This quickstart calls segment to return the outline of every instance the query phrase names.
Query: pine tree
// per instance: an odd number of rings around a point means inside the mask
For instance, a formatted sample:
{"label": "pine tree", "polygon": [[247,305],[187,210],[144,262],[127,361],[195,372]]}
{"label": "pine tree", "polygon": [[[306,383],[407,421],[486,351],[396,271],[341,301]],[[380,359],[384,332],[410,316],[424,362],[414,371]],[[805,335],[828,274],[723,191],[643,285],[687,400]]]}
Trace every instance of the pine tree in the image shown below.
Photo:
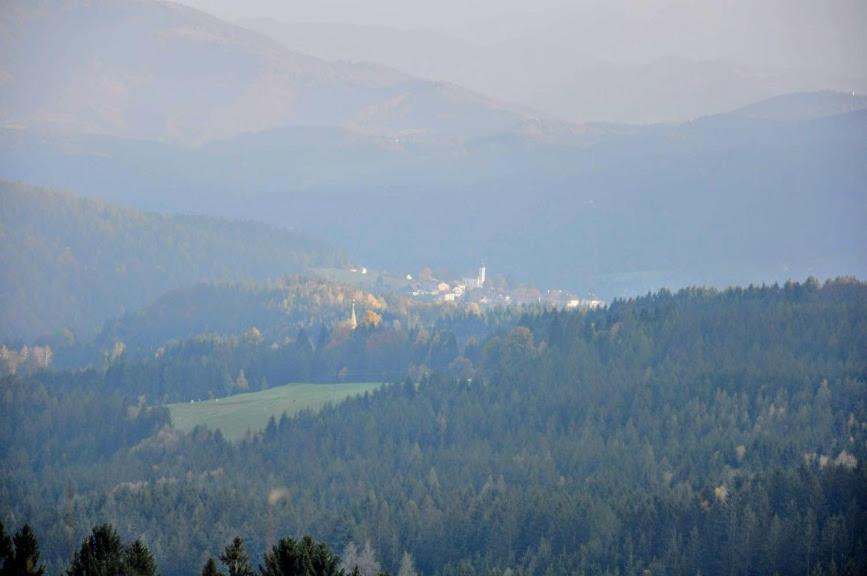
{"label": "pine tree", "polygon": [[264,437],[267,439],[272,439],[276,436],[277,432],[277,425],[275,417],[271,415],[268,421],[264,431]]}
{"label": "pine tree", "polygon": [[316,352],[321,352],[327,346],[330,341],[331,337],[330,330],[323,324],[320,328],[319,334],[317,339],[316,348]]}
{"label": "pine tree", "polygon": [[226,548],[224,552],[220,557],[221,562],[228,568],[228,576],[254,576],[254,572],[244,545],[241,538],[237,537]]}
{"label": "pine tree", "polygon": [[302,327],[297,334],[295,342],[295,349],[306,357],[307,356],[312,354],[314,350],[313,345],[305,329]]}
{"label": "pine tree", "polygon": [[358,553],[357,546],[354,541],[349,541],[344,549],[339,566],[340,570],[346,574],[352,574],[354,570],[357,570],[358,564]]}
{"label": "pine tree", "polygon": [[409,552],[405,551],[402,556],[398,572],[398,576],[419,576],[414,566],[414,562],[412,557]]}
{"label": "pine tree", "polygon": [[283,538],[265,557],[265,566],[260,568],[261,576],[338,576],[341,572],[338,566],[338,560],[325,544],[317,544],[310,536],[306,536],[300,541],[296,541],[291,538]]}
{"label": "pine tree", "polygon": [[124,576],[125,552],[120,537],[110,524],[104,524],[94,528],[91,534],[85,538],[79,550],[74,554],[73,559],[67,571],[68,576]]}
{"label": "pine tree", "polygon": [[4,567],[6,562],[12,558],[12,541],[6,533],[5,528],[2,522],[0,522],[0,568]]}
{"label": "pine tree", "polygon": [[2,572],[3,576],[42,576],[46,570],[41,563],[38,542],[30,526],[25,524],[13,537],[10,541],[0,526],[0,547],[4,548],[0,553],[3,559]]}
{"label": "pine tree", "polygon": [[155,576],[156,572],[156,564],[153,556],[147,547],[141,541],[137,540],[126,548],[125,555],[126,576]]}
{"label": "pine tree", "polygon": [[209,558],[202,569],[201,576],[223,576],[223,574],[219,571],[216,563],[213,558]]}
{"label": "pine tree", "polygon": [[367,541],[359,559],[359,568],[363,576],[375,576],[381,572],[381,568],[380,564],[376,558],[375,552],[371,545],[370,541]]}

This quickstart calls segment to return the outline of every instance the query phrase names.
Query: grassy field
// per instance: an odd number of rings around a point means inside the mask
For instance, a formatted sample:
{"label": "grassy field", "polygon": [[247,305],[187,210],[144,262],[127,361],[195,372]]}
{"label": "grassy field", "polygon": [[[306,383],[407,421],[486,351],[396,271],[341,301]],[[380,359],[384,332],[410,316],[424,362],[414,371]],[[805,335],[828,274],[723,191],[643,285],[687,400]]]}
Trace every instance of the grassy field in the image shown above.
{"label": "grassy field", "polygon": [[375,390],[382,384],[376,383],[354,383],[320,384],[293,383],[256,392],[236,395],[213,400],[190,403],[179,403],[169,405],[172,421],[176,429],[186,431],[192,430],[196,425],[203,425],[211,429],[219,429],[226,438],[236,440],[243,438],[247,431],[257,431],[263,429],[272,415],[278,420],[284,412],[290,416],[304,409],[317,410],[329,402],[336,403],[352,396]]}

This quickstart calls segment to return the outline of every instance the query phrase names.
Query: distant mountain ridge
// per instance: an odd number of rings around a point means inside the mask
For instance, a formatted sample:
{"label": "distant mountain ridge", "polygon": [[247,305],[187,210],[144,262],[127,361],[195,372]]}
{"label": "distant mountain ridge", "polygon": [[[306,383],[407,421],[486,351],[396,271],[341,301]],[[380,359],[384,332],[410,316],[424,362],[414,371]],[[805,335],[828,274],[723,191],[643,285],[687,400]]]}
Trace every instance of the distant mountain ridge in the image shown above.
{"label": "distant mountain ridge", "polygon": [[233,222],[199,217],[159,215],[115,207],[99,201],[82,199],[68,193],[0,181],[0,319],[0,341],[28,340],[70,329],[72,338],[90,334],[107,319],[149,303],[168,290],[207,280],[259,280],[340,262],[343,256],[323,243],[296,234],[249,222]]}
{"label": "distant mountain ridge", "polygon": [[73,133],[91,133],[194,144],[286,126],[312,125],[335,126],[390,136],[419,135],[460,138],[521,130],[525,123],[539,119],[446,84],[420,80],[378,65],[329,62],[288,50],[264,36],[176,3],[151,0],[48,0],[38,3],[14,0],[0,7],[0,119],[3,126]]}
{"label": "distant mountain ridge", "polygon": [[491,269],[543,287],[562,287],[582,293],[592,290],[605,299],[667,286],[744,284],[813,276],[867,275],[867,238],[864,233],[867,138],[867,110],[824,116],[821,98],[816,113],[802,113],[803,120],[782,121],[734,113],[705,117],[689,123],[650,126],[589,126],[585,131],[531,139],[520,134],[497,134],[461,142],[385,138],[360,134],[339,128],[292,127],[245,135],[195,148],[101,137],[47,140],[25,131],[0,131],[0,176],[44,185],[67,186],[119,203],[161,212],[177,211],[246,218],[314,231],[376,268],[412,272],[429,265],[457,272],[485,259]]}
{"label": "distant mountain ridge", "polygon": [[[541,287],[561,287],[583,294],[591,291],[606,300],[659,288],[701,284],[719,286],[806,277],[867,274],[865,190],[867,179],[867,113],[851,95],[837,93],[795,94],[683,123],[571,125],[503,106],[449,84],[418,80],[376,65],[326,62],[285,50],[274,42],[201,13],[169,3],[135,0],[85,2],[50,0],[40,4],[4,3],[0,58],[6,90],[0,91],[0,178],[74,190],[123,205],[160,213],[187,213],[261,221],[276,227],[312,231],[375,268],[405,273],[427,266],[459,273],[484,259],[492,270]],[[102,86],[119,99],[93,99]],[[62,129],[64,117],[80,123]]]}
{"label": "distant mountain ridge", "polygon": [[[240,25],[270,37],[289,49],[333,60],[376,62],[424,78],[453,82],[467,88],[534,108],[573,122],[606,122],[629,123],[680,122],[745,106],[756,101],[788,93],[830,88],[867,91],[867,75],[844,77],[829,70],[769,68],[754,62],[747,64],[718,59],[650,55],[644,60],[635,62],[618,60],[615,39],[584,39],[584,50],[574,47],[576,33],[584,37],[605,33],[599,30],[570,31],[569,39],[539,35],[488,44],[426,29],[405,29],[332,22],[290,22],[261,18],[238,21]],[[580,25],[593,27],[591,18]]]}
{"label": "distant mountain ridge", "polygon": [[861,111],[867,109],[867,95],[829,91],[817,91],[783,95],[758,102],[735,110],[730,114],[741,117],[785,121],[799,121],[815,119]]}

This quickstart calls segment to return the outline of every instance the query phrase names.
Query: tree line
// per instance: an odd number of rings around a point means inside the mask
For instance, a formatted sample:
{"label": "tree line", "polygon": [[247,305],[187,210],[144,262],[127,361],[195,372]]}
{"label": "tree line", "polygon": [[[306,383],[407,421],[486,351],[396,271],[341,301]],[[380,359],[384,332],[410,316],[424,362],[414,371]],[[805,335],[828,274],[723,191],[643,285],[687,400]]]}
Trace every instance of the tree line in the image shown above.
{"label": "tree line", "polygon": [[[290,537],[283,538],[268,551],[256,571],[241,537],[235,537],[218,557],[218,561],[210,556],[201,569],[201,576],[388,576],[381,570],[368,543],[359,557],[355,544],[351,545],[342,559],[331,551],[327,544],[316,542],[310,535],[296,540]],[[65,571],[66,576],[158,576],[156,559],[141,539],[125,544],[112,525],[103,524],[93,528],[76,550]],[[4,526],[0,521],[0,576],[44,576],[46,569],[40,558],[39,544],[31,527],[25,523],[12,537],[7,535]],[[399,576],[416,576],[411,557],[407,553],[402,562]]]}

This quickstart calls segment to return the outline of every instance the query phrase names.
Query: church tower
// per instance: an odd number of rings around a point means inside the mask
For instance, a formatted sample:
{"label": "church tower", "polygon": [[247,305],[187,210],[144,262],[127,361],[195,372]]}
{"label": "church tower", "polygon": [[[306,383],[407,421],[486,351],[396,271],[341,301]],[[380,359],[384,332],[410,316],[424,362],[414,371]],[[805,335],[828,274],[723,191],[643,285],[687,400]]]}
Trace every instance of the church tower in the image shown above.
{"label": "church tower", "polygon": [[355,303],[353,299],[352,304],[352,309],[351,314],[350,321],[349,321],[351,329],[354,330],[357,328],[357,320],[355,308]]}

